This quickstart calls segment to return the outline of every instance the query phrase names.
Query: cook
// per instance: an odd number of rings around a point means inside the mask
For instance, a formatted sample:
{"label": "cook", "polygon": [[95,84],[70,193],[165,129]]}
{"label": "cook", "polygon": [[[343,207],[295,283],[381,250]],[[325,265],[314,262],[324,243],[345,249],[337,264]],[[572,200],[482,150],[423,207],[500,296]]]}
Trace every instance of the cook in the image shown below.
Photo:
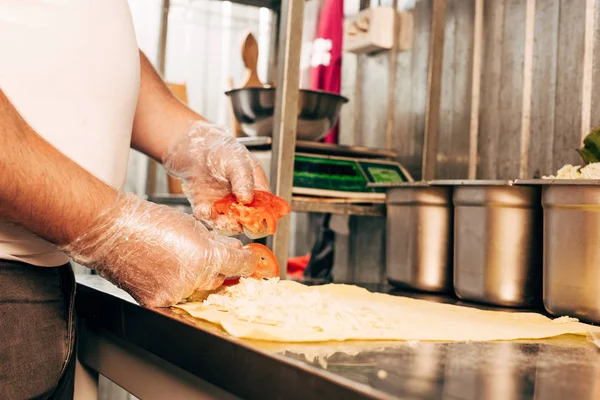
{"label": "cook", "polygon": [[[242,247],[240,242],[227,236],[243,231],[239,223],[225,215],[212,219],[211,203],[232,193],[243,203],[252,202],[255,189],[269,191],[267,178],[246,149],[221,127],[213,125],[174,98],[144,55],[138,50],[128,3],[124,0],[0,0],[0,326],[0,398],[72,398],[75,336],[73,308],[74,282],[70,257],[122,287],[144,306],[170,306],[196,291],[218,287],[227,276],[249,275],[255,270],[259,258]],[[169,173],[182,179],[184,191],[193,206],[194,217],[122,192],[130,146],[163,163]]]}

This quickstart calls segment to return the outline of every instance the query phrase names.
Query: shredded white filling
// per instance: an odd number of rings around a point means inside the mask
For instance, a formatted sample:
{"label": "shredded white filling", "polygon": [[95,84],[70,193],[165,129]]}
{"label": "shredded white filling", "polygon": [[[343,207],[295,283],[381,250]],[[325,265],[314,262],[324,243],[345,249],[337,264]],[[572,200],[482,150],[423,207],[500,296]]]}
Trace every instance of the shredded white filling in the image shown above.
{"label": "shredded white filling", "polygon": [[591,163],[582,168],[579,166],[575,166],[568,164],[564,166],[559,170],[555,176],[544,176],[543,179],[600,179],[600,163]]}
{"label": "shredded white filling", "polygon": [[580,321],[576,318],[574,318],[567,316],[563,316],[552,320],[553,323],[560,324],[575,323]]}
{"label": "shredded white filling", "polygon": [[266,280],[258,280],[250,278],[241,278],[239,284],[229,287],[222,292],[210,295],[202,304],[232,313],[237,319],[253,322],[282,326],[288,328],[310,328],[318,331],[329,332],[344,332],[393,329],[397,325],[397,321],[389,316],[385,316],[373,308],[352,302],[338,300],[329,294],[324,294],[310,288],[306,291],[296,292],[281,284],[278,278]]}

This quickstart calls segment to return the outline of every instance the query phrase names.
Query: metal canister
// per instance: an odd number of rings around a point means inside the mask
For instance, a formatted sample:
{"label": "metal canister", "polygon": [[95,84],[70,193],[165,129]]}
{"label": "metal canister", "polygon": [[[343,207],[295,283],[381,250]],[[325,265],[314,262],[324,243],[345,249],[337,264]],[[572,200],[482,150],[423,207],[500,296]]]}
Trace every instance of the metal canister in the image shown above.
{"label": "metal canister", "polygon": [[544,304],[548,312],[556,316],[570,315],[591,322],[600,323],[600,185],[589,183],[578,182],[565,182],[544,186],[542,199],[544,210]]}
{"label": "metal canister", "polygon": [[388,191],[387,198],[386,266],[388,280],[393,286],[432,292],[445,292],[452,289],[452,199],[450,187],[433,187],[425,183],[414,183],[396,187]]}
{"label": "metal canister", "polygon": [[541,306],[542,292],[542,223],[541,188],[533,186],[513,186],[511,182],[489,181],[465,181],[454,188],[453,199],[455,210],[454,251],[454,290],[460,299],[508,307],[533,307]]}

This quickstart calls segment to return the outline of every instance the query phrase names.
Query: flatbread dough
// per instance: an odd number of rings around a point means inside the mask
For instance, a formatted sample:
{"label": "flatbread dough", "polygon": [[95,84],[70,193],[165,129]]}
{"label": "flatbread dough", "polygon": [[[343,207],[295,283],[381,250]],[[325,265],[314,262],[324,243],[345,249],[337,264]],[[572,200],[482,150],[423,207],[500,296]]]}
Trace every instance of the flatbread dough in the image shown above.
{"label": "flatbread dough", "polygon": [[[206,301],[185,303],[174,306],[194,317],[219,325],[230,335],[240,338],[281,342],[312,342],[358,340],[481,341],[549,338],[567,334],[586,335],[590,332],[600,332],[600,328],[578,322],[570,318],[549,319],[541,314],[518,312],[490,311],[370,292],[357,286],[334,284],[310,287],[291,281],[259,281],[248,279],[235,286],[224,288],[208,297]],[[250,293],[243,290],[244,285],[250,285]],[[265,293],[257,288],[268,289]]]}

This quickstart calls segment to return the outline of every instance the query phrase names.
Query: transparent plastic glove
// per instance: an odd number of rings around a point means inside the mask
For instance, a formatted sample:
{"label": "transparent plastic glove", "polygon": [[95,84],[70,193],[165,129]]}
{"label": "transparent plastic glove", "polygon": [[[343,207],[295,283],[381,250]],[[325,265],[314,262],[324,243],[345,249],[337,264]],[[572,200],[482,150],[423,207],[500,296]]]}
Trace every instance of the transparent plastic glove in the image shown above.
{"label": "transparent plastic glove", "polygon": [[[212,211],[212,206],[214,202],[223,198],[232,193],[236,196],[237,200],[245,204],[252,202],[254,190],[270,191],[269,184],[264,172],[258,163],[254,160],[249,151],[232,136],[227,128],[203,122],[194,122],[186,134],[179,138],[171,147],[163,159],[163,164],[168,172],[173,176],[181,179],[183,189],[193,208],[194,216],[208,226],[222,234],[231,235],[242,233],[243,229],[241,225],[231,217],[223,215],[215,216]],[[253,232],[251,237],[256,238],[263,237],[267,233]]]}
{"label": "transparent plastic glove", "polygon": [[226,276],[246,276],[252,273],[259,261],[257,256],[242,247],[241,243],[233,238],[222,237],[210,231],[193,217],[166,206],[158,205],[141,200],[132,194],[119,194],[116,203],[104,212],[83,235],[61,249],[79,263],[95,270],[102,276],[128,292],[142,305],[152,307],[169,306],[189,297],[195,290],[211,290],[221,285]]}

